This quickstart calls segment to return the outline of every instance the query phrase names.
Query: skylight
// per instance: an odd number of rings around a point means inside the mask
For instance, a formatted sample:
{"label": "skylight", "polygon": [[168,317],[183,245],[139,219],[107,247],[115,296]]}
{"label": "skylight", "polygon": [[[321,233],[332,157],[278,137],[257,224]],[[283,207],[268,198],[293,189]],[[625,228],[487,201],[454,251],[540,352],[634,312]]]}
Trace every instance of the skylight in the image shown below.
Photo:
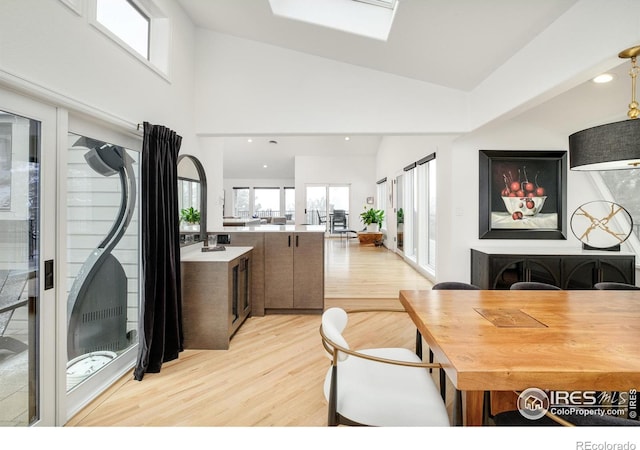
{"label": "skylight", "polygon": [[352,0],[373,5],[387,8],[392,9],[394,9],[397,2],[397,0]]}
{"label": "skylight", "polygon": [[309,23],[350,33],[378,40],[386,41],[388,37],[398,5],[397,0],[298,0],[294,1],[286,0],[269,0],[273,14],[282,17]]}

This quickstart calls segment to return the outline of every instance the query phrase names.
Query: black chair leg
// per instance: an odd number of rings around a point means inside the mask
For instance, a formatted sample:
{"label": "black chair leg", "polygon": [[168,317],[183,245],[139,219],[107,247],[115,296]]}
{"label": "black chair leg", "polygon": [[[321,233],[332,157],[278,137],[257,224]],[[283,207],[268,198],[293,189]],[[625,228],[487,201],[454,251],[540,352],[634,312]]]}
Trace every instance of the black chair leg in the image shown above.
{"label": "black chair leg", "polygon": [[490,391],[486,391],[485,390],[484,395],[483,420],[483,425],[487,425],[488,418],[493,419],[493,415],[491,413],[491,398]]}
{"label": "black chair leg", "polygon": [[333,364],[332,368],[332,372],[330,384],[330,390],[328,406],[328,426],[338,426],[337,400],[337,366]]}
{"label": "black chair leg", "polygon": [[[429,349],[429,363],[433,363],[434,361],[434,355],[431,349]],[[432,372],[432,369],[430,369],[430,372]]]}
{"label": "black chair leg", "polygon": [[456,388],[456,390],[453,407],[453,416],[454,426],[463,426],[462,409],[462,392]]}
{"label": "black chair leg", "polygon": [[[440,369],[439,375],[440,383],[440,390],[443,401],[446,400],[446,378],[444,370]],[[422,359],[422,338],[421,334],[418,329],[416,332],[416,355]],[[434,355],[431,349],[429,351],[429,363],[434,363]],[[428,372],[432,373],[433,369],[431,367]]]}

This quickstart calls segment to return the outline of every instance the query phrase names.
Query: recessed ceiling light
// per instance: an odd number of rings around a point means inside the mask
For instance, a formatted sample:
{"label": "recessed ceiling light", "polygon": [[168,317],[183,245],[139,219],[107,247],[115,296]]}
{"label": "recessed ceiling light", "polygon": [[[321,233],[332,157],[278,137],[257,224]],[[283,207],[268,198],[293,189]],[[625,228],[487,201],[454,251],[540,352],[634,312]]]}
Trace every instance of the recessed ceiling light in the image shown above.
{"label": "recessed ceiling light", "polygon": [[266,163],[265,165],[264,163],[263,168],[267,168],[268,167]]}
{"label": "recessed ceiling light", "polygon": [[344,139],[347,141],[351,140],[350,139],[349,135],[348,137],[347,135]]}
{"label": "recessed ceiling light", "polygon": [[593,77],[592,81],[595,83],[607,83],[613,80],[613,75],[606,73]]}
{"label": "recessed ceiling light", "polygon": [[247,140],[248,143],[250,143],[254,141],[250,138],[248,139]]}

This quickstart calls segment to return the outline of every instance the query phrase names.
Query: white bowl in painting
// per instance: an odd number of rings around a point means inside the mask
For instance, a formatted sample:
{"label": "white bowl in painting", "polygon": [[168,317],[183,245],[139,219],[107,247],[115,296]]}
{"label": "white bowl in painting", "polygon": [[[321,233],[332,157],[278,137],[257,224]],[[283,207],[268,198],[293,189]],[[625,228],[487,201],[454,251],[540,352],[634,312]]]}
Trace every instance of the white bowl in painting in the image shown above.
{"label": "white bowl in painting", "polygon": [[535,197],[504,197],[503,195],[502,199],[508,212],[512,215],[514,212],[519,211],[525,216],[533,216],[537,215],[543,207],[547,196]]}

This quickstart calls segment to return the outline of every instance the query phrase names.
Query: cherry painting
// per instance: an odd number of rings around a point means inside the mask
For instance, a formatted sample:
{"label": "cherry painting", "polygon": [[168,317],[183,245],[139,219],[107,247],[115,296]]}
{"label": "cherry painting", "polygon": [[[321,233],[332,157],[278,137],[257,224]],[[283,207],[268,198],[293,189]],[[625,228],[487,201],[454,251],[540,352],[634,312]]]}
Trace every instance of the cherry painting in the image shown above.
{"label": "cherry painting", "polygon": [[[481,231],[484,224],[490,230],[521,230],[556,231],[562,228],[564,223],[563,211],[564,207],[564,164],[566,152],[498,151],[481,151],[480,177]],[[525,234],[519,233],[514,238],[528,238]],[[563,156],[559,160],[558,153]]]}

